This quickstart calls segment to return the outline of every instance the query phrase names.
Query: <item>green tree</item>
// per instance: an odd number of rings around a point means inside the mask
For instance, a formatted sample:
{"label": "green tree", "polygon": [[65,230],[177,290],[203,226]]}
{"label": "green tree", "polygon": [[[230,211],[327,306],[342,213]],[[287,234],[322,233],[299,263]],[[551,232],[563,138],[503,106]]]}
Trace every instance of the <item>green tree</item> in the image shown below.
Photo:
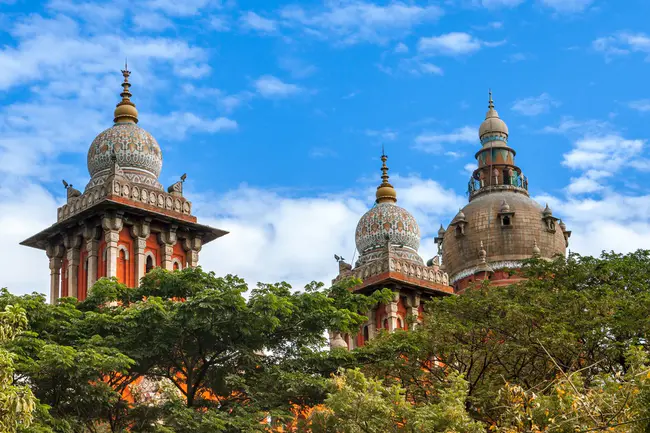
{"label": "green tree", "polygon": [[16,383],[14,379],[15,365],[15,355],[3,347],[6,343],[15,339],[27,326],[27,317],[24,311],[19,307],[8,305],[0,315],[0,431],[9,433],[18,431],[19,429],[28,427],[32,424],[37,401],[28,385]]}
{"label": "green tree", "polygon": [[344,370],[332,380],[332,391],[327,397],[323,406],[316,408],[301,429],[315,433],[383,433],[387,432],[402,433],[479,433],[486,430],[483,425],[471,419],[465,409],[464,405],[467,394],[467,383],[458,375],[450,373],[444,386],[439,389],[434,402],[423,404],[415,404],[406,399],[404,389],[397,384],[386,388],[380,380],[367,378],[358,370]]}

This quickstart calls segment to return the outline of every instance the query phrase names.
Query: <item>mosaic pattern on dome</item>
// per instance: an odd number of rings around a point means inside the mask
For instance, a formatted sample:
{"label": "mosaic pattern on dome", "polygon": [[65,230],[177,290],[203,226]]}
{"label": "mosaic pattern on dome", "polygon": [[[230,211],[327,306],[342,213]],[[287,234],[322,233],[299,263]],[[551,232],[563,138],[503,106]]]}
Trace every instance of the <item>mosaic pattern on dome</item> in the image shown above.
{"label": "mosaic pattern on dome", "polygon": [[162,155],[160,147],[152,135],[135,124],[129,123],[120,123],[105,130],[95,138],[90,147],[87,160],[89,173],[91,177],[100,172],[112,167],[111,155],[114,149],[119,167],[125,170],[132,169],[143,170],[158,178],[162,167]]}
{"label": "mosaic pattern on dome", "polygon": [[398,206],[388,203],[380,203],[363,215],[357,226],[355,235],[357,250],[361,253],[371,248],[382,246],[386,246],[386,236],[388,236],[391,245],[402,245],[411,248],[416,251],[419,249],[420,239],[420,229],[415,219],[409,212]]}

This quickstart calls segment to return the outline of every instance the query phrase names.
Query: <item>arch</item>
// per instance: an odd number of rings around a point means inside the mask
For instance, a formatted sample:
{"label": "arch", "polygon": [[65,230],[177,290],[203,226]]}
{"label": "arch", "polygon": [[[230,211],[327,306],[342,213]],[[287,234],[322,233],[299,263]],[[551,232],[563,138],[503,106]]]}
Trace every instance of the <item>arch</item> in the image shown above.
{"label": "arch", "polygon": [[128,250],[122,247],[122,248],[118,247],[117,268],[117,275],[118,281],[124,284],[128,284]]}
{"label": "arch", "polygon": [[397,317],[397,324],[396,329],[402,329],[403,327],[402,321],[401,317]]}
{"label": "arch", "polygon": [[145,260],[145,274],[150,272],[155,266],[155,262],[153,254],[149,252],[145,254],[146,259]]}
{"label": "arch", "polygon": [[123,251],[124,254],[124,258],[127,262],[129,259],[129,251],[127,247],[124,245],[120,244],[116,247],[118,248],[118,258]]}
{"label": "arch", "polygon": [[179,270],[183,269],[183,268],[182,264],[178,258],[173,258],[172,261],[172,270],[176,271]]}

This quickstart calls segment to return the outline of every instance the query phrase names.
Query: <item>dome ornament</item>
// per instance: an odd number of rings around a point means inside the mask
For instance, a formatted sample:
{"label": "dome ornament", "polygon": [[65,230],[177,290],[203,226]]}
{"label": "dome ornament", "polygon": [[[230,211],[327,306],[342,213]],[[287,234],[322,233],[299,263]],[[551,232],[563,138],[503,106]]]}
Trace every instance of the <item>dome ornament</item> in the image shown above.
{"label": "dome ornament", "polygon": [[138,112],[134,103],[130,99],[132,95],[130,91],[131,84],[129,81],[129,77],[131,73],[128,69],[128,65],[125,60],[125,69],[121,71],[124,79],[122,84],[123,90],[120,94],[122,100],[118,103],[114,112],[114,123],[138,123]]}
{"label": "dome ornament", "polygon": [[537,244],[536,238],[533,243],[533,252],[532,256],[535,258],[539,258],[541,255],[541,251]]}
{"label": "dome ornament", "polygon": [[388,157],[383,150],[383,145],[382,148],[382,157],[381,155],[382,166],[381,170],[383,175],[381,176],[382,182],[377,188],[376,195],[376,203],[396,203],[397,199],[396,191],[393,186],[389,183],[389,177],[388,172],[389,168],[387,167],[386,162]]}

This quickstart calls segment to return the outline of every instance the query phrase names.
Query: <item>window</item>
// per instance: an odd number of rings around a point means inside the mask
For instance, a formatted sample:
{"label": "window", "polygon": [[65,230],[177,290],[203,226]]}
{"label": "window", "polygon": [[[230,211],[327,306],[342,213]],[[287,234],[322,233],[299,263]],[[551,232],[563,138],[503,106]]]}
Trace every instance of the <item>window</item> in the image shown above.
{"label": "window", "polygon": [[122,247],[118,253],[118,261],[117,265],[118,275],[118,279],[122,284],[127,284],[127,265],[126,252]]}
{"label": "window", "polygon": [[145,270],[146,273],[150,272],[154,267],[153,258],[150,254],[148,257],[147,255]]}
{"label": "window", "polygon": [[389,329],[388,319],[384,319],[383,324],[384,329]]}
{"label": "window", "polygon": [[511,220],[509,216],[504,216],[502,220],[502,225],[505,226],[510,226],[511,224]]}
{"label": "window", "polygon": [[401,318],[398,317],[397,320],[397,329],[402,329],[402,322]]}
{"label": "window", "polygon": [[180,269],[179,263],[178,261],[174,261],[173,264],[173,270],[176,271]]}

